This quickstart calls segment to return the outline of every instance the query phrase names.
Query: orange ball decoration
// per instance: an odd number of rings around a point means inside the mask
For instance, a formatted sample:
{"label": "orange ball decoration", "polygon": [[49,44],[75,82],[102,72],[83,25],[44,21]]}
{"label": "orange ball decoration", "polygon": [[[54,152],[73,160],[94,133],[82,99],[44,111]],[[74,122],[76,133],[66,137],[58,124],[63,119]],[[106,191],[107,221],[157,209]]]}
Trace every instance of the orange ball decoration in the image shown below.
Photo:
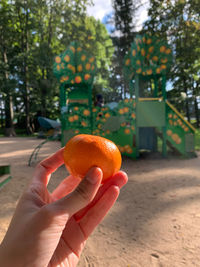
{"label": "orange ball decoration", "polygon": [[76,84],[77,83],[81,83],[82,80],[80,76],[76,76],[75,79]]}

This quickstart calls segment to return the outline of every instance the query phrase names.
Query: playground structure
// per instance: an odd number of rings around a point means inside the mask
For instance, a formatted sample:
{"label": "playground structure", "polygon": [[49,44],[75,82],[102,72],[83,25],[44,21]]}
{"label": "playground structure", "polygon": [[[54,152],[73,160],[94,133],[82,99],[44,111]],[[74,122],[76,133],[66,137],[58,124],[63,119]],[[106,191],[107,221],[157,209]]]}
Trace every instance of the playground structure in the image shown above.
{"label": "playground structure", "polygon": [[190,157],[195,156],[194,145],[194,138],[195,130],[193,126],[185,120],[183,116],[166,100],[166,76],[172,63],[172,51],[166,42],[156,37],[145,35],[142,36],[137,36],[125,58],[124,67],[124,74],[129,84],[130,93],[130,97],[119,102],[117,106],[112,109],[107,106],[100,107],[92,105],[92,87],[96,69],[95,58],[82,49],[79,44],[75,42],[71,43],[65,52],[55,58],[54,68],[54,72],[60,83],[61,128],[61,141],[62,147],[74,135],[82,133],[93,134],[102,136],[114,141],[119,148],[122,154],[134,158],[139,158],[141,150],[150,151],[158,151],[158,139],[162,141],[162,153],[165,158],[168,153],[168,148],[177,154],[184,157]]}
{"label": "playground structure", "polygon": [[12,177],[11,178],[10,171],[10,165],[0,165],[0,188],[2,188],[6,183],[10,181]]}
{"label": "playground structure", "polygon": [[40,137],[45,138],[45,140],[41,142],[38,146],[36,146],[28,160],[28,166],[31,166],[32,163],[37,160],[37,156],[39,152],[43,145],[45,145],[47,142],[52,141],[59,140],[60,138],[59,132],[60,130],[61,125],[60,122],[43,117],[38,117],[38,121],[41,127],[46,132],[44,136],[44,132],[40,133],[39,136]]}

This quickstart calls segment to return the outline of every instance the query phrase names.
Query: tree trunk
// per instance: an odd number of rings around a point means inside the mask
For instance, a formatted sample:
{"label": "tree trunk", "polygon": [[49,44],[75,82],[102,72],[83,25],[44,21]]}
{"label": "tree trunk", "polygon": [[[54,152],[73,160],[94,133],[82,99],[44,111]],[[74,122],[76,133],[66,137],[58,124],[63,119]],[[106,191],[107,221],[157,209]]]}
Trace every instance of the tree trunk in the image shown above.
{"label": "tree trunk", "polygon": [[[4,78],[4,88],[5,96],[5,129],[4,134],[7,136],[16,136],[13,123],[14,114],[13,109],[13,103],[12,96],[10,90],[8,80],[9,82],[9,75],[7,70],[5,68],[4,74],[3,72]],[[3,62],[6,67],[8,65],[8,61],[6,48],[4,44],[4,39],[2,33],[1,36],[1,41],[3,49],[2,54]]]}
{"label": "tree trunk", "polygon": [[199,128],[200,126],[200,121],[199,114],[198,103],[197,98],[198,97],[194,96],[195,98],[194,102],[195,106],[195,111],[196,123],[196,127]]}
{"label": "tree trunk", "polygon": [[185,92],[187,97],[186,98],[185,109],[186,107],[186,115],[189,122],[191,121],[189,107],[188,95],[187,86],[185,81],[185,77],[183,77],[184,88],[184,92]]}
{"label": "tree trunk", "polygon": [[5,122],[5,126],[4,135],[8,137],[12,136],[16,136],[15,129],[14,131],[13,118],[14,117],[13,110],[13,105],[12,96],[9,91],[9,89],[5,98],[5,115],[6,119]]}
{"label": "tree trunk", "polygon": [[195,113],[196,123],[196,127],[198,128],[200,127],[200,123],[199,110],[199,105],[197,96],[199,96],[199,89],[200,83],[198,82],[196,82],[196,86],[193,86],[193,90],[194,104]]}
{"label": "tree trunk", "polygon": [[27,61],[28,47],[28,28],[29,14],[28,10],[27,1],[25,1],[24,4],[26,4],[26,17],[25,22],[24,31],[22,34],[22,51],[24,55],[23,69],[23,73],[24,91],[24,102],[26,118],[26,131],[28,135],[33,133],[33,130],[30,123],[30,100],[29,96],[28,77],[27,78],[28,71],[28,65]]}

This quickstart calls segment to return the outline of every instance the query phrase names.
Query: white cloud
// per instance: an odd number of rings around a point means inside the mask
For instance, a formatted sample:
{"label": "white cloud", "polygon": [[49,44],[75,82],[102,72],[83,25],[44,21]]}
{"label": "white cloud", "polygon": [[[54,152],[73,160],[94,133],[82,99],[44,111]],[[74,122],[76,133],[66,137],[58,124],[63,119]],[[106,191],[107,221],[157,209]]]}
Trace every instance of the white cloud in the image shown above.
{"label": "white cloud", "polygon": [[141,30],[142,26],[143,23],[147,20],[148,16],[149,1],[147,0],[148,1],[143,1],[143,7],[142,5],[138,11],[137,17],[138,19],[137,25],[136,29],[139,30]]}
{"label": "white cloud", "polygon": [[94,6],[88,7],[87,11],[89,15],[93,16],[97,19],[98,19],[102,20],[105,15],[108,14],[113,11],[111,0],[93,0],[94,4]]}
{"label": "white cloud", "polygon": [[[102,22],[103,17],[113,11],[112,4],[111,0],[93,0],[94,4],[94,6],[92,6],[88,7],[87,11],[89,15],[93,16],[97,19],[100,19]],[[142,24],[147,18],[147,10],[149,6],[149,0],[143,0],[144,5],[138,10],[137,18],[138,20],[137,30],[140,30],[142,26]]]}

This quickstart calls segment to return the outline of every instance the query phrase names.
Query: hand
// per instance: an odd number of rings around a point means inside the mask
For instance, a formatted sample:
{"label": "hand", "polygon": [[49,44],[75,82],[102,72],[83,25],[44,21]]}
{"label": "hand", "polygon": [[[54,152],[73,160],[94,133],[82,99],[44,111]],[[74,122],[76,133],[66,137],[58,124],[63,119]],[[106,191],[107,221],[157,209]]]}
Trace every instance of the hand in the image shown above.
{"label": "hand", "polygon": [[20,267],[69,266],[75,266],[78,262],[86,241],[89,236],[104,217],[115,202],[119,194],[119,190],[127,181],[127,175],[120,171],[108,180],[101,187],[102,173],[101,169],[94,167],[90,169],[85,178],[81,181],[77,178],[70,176],[63,180],[59,186],[51,193],[48,192],[47,187],[51,174],[60,166],[63,164],[63,149],[60,149],[58,152],[41,162],[36,168],[32,181],[22,196],[18,204],[14,215],[5,237],[0,247],[0,265],[6,267]]}

